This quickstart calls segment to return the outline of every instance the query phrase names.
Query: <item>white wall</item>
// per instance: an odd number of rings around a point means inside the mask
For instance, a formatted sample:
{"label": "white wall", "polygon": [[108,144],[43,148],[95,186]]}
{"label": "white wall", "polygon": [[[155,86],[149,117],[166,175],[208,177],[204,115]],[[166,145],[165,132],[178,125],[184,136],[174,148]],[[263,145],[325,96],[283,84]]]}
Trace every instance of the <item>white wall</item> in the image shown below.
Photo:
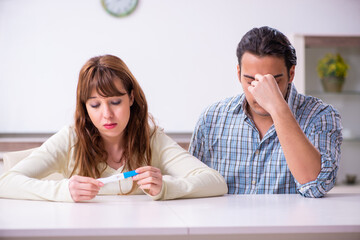
{"label": "white wall", "polygon": [[268,25],[276,28],[288,35],[293,33],[308,34],[351,35],[360,34],[360,0],[305,0],[301,1],[277,0],[270,1],[264,0],[243,1],[239,0],[216,1],[212,0],[141,0],[137,9],[131,16],[120,19],[108,15],[102,8],[100,0],[0,0],[0,133],[57,132],[64,124],[71,124],[73,120],[77,75],[84,62],[95,55],[110,53],[121,57],[127,64],[142,86],[148,99],[150,111],[167,132],[191,132],[201,111],[212,102],[242,92],[236,76],[236,46],[243,34],[253,27]]}

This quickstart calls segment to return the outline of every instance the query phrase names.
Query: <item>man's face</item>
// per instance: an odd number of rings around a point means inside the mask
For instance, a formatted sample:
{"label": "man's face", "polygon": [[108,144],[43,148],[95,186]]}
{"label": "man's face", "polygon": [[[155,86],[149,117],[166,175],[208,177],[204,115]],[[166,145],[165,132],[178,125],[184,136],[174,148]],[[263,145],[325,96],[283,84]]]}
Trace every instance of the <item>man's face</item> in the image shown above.
{"label": "man's face", "polygon": [[263,116],[269,116],[269,114],[257,103],[252,94],[248,91],[248,87],[249,87],[252,81],[255,81],[255,75],[258,74],[264,75],[268,74],[272,75],[275,79],[282,94],[285,98],[287,92],[288,84],[293,81],[295,65],[290,68],[290,77],[289,77],[285,63],[284,59],[279,57],[271,56],[266,56],[262,57],[246,52],[242,55],[241,67],[237,66],[238,70],[238,76],[247,100],[249,109],[248,108],[249,113],[253,116],[255,114]]}

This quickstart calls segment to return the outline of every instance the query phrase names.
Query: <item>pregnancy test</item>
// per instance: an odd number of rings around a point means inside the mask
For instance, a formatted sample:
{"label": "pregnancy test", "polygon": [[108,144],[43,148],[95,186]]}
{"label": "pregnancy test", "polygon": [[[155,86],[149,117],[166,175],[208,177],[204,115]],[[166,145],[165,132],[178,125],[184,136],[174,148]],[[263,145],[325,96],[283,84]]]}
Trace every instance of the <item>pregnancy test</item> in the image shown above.
{"label": "pregnancy test", "polygon": [[96,180],[100,181],[105,184],[107,183],[114,182],[131,177],[136,175],[139,174],[135,172],[135,170],[131,171],[118,174],[113,175],[109,177],[101,178],[100,178]]}

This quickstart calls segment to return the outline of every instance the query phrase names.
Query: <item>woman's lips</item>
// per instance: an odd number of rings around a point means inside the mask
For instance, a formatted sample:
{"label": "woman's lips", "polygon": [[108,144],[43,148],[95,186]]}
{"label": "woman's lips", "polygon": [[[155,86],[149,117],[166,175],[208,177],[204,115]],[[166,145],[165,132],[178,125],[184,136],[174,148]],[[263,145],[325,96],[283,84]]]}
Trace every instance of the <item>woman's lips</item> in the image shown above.
{"label": "woman's lips", "polygon": [[104,124],[103,126],[107,129],[111,129],[116,127],[117,125],[117,123],[113,123],[109,124]]}

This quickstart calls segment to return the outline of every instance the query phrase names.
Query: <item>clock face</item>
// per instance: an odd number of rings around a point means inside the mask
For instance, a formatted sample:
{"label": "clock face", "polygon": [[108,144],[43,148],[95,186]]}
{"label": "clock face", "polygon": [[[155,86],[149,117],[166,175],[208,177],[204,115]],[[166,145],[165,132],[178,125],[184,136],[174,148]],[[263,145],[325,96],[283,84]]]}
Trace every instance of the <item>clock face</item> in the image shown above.
{"label": "clock face", "polygon": [[128,15],[134,11],[138,3],[138,0],[101,0],[101,2],[105,10],[110,14],[116,17],[123,17]]}

